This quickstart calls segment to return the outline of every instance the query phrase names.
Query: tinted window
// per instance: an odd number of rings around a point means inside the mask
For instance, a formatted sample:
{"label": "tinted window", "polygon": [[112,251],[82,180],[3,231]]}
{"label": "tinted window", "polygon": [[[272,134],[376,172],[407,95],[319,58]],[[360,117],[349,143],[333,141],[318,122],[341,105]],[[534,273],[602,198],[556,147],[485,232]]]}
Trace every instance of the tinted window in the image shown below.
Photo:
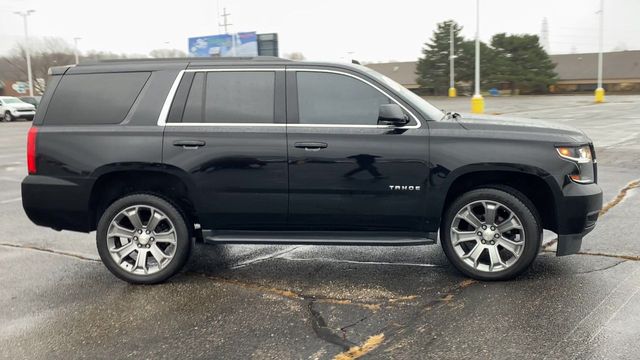
{"label": "tinted window", "polygon": [[207,72],[206,76],[204,121],[208,123],[274,123],[274,116],[275,74],[271,72]]}
{"label": "tinted window", "polygon": [[203,102],[202,102],[204,91],[205,77],[205,73],[196,73],[191,84],[191,87],[187,98],[183,115],[183,122],[194,122],[199,123],[203,122]]}
{"label": "tinted window", "polygon": [[313,72],[297,72],[297,79],[299,114],[299,122],[303,124],[335,124],[358,125],[377,125],[379,105],[390,103],[390,99],[371,86],[361,81],[345,75]]}
{"label": "tinted window", "polygon": [[225,72],[202,72],[196,73],[190,87],[185,106],[182,121],[188,123],[274,123],[275,74],[271,72]]}
{"label": "tinted window", "polygon": [[46,112],[44,123],[57,125],[72,124],[116,124],[122,122],[132,106],[150,75],[149,71],[130,73],[78,74],[64,76],[55,90]]}

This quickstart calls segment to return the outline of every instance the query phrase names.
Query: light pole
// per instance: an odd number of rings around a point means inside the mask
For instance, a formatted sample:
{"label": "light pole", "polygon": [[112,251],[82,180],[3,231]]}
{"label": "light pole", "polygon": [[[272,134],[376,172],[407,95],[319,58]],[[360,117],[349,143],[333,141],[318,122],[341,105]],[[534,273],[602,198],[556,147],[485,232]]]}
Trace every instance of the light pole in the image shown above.
{"label": "light pole", "polygon": [[484,100],[480,92],[480,54],[479,31],[479,7],[480,3],[479,0],[476,0],[476,24],[475,47],[475,91],[471,101],[471,109],[472,113],[484,113]]}
{"label": "light pole", "polygon": [[16,14],[23,17],[25,37],[25,50],[27,66],[28,79],[29,89],[29,96],[33,96],[33,90],[32,75],[31,64],[29,44],[28,31],[28,21],[27,19],[29,15],[35,12],[35,10],[28,10],[24,12],[13,12]]}
{"label": "light pole", "polygon": [[603,25],[604,15],[603,17],[604,0],[600,0],[599,21],[599,51],[598,55],[597,88],[595,91],[595,102],[600,103],[604,102],[605,95],[605,91],[602,84],[603,80]]}
{"label": "light pole", "polygon": [[78,45],[78,41],[82,39],[81,37],[74,37],[74,50],[75,60],[75,64],[78,64],[79,62],[79,56]]}
{"label": "light pole", "polygon": [[455,88],[454,71],[454,59],[456,58],[454,50],[454,35],[453,20],[450,24],[450,57],[449,55],[450,61],[450,87],[448,92],[449,97],[456,97],[457,93]]}

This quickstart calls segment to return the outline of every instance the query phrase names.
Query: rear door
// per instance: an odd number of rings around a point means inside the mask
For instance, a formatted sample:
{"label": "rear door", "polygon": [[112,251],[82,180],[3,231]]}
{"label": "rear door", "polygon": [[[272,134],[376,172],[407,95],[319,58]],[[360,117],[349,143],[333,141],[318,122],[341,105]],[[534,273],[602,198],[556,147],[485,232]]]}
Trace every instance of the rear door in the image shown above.
{"label": "rear door", "polygon": [[190,196],[194,199],[199,219],[205,229],[221,230],[228,229],[254,229],[266,226],[277,228],[286,225],[287,204],[287,157],[285,123],[284,72],[282,67],[250,68],[203,69],[190,69],[185,71],[175,92],[175,98],[167,116],[163,145],[163,162],[189,178],[196,192]]}
{"label": "rear door", "polygon": [[428,130],[406,106],[401,105],[411,120],[406,126],[398,127],[378,125],[379,106],[383,104],[402,104],[401,99],[395,98],[378,84],[360,74],[344,70],[287,68],[287,106],[289,123],[287,129],[289,159],[290,215],[289,222],[292,227],[325,230],[381,230],[422,231],[425,225],[427,180],[429,172],[428,157]]}

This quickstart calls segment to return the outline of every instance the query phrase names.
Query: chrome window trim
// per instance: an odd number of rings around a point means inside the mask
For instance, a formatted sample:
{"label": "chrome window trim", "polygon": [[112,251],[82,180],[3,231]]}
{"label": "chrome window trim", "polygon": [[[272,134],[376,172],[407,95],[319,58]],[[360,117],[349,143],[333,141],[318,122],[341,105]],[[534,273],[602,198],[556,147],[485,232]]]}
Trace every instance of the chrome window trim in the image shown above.
{"label": "chrome window trim", "polygon": [[175,96],[175,94],[182,78],[186,70],[181,70],[176,77],[168,93],[160,113],[158,117],[157,126],[165,126],[168,115],[169,110]]}
{"label": "chrome window trim", "polygon": [[[322,69],[299,68],[221,68],[219,69],[185,69],[180,71],[173,83],[165,100],[157,121],[157,126],[194,127],[237,127],[241,126],[250,127],[287,127],[320,128],[361,128],[384,129],[415,129],[420,128],[422,124],[416,115],[382,89],[369,81],[358,76],[342,71]],[[317,72],[330,73],[348,76],[363,82],[372,87],[390,99],[408,113],[416,121],[416,125],[397,127],[390,125],[367,125],[345,124],[303,124],[297,123],[293,124],[279,123],[167,123],[166,120],[178,87],[183,77],[185,72],[228,72],[251,71],[286,71],[298,72]]]}
{"label": "chrome window trim", "polygon": [[372,125],[328,124],[288,124],[288,126],[305,127],[344,127],[367,128],[383,128],[406,129],[415,129],[420,128],[422,124],[416,115],[381,88],[367,80],[355,75],[342,71],[322,69],[300,68],[286,68],[286,72],[317,72],[338,74],[347,76],[358,80],[372,87],[398,105],[412,117],[416,121],[416,125],[397,127],[390,125]]}

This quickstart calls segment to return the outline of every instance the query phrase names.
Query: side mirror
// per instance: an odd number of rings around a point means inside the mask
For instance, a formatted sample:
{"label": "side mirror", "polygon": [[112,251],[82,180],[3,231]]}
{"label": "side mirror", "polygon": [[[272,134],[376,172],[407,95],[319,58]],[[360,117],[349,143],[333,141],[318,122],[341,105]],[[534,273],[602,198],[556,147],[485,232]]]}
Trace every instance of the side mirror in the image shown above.
{"label": "side mirror", "polygon": [[409,123],[409,119],[400,106],[396,104],[383,104],[379,106],[379,110],[378,125],[384,125],[403,126]]}

